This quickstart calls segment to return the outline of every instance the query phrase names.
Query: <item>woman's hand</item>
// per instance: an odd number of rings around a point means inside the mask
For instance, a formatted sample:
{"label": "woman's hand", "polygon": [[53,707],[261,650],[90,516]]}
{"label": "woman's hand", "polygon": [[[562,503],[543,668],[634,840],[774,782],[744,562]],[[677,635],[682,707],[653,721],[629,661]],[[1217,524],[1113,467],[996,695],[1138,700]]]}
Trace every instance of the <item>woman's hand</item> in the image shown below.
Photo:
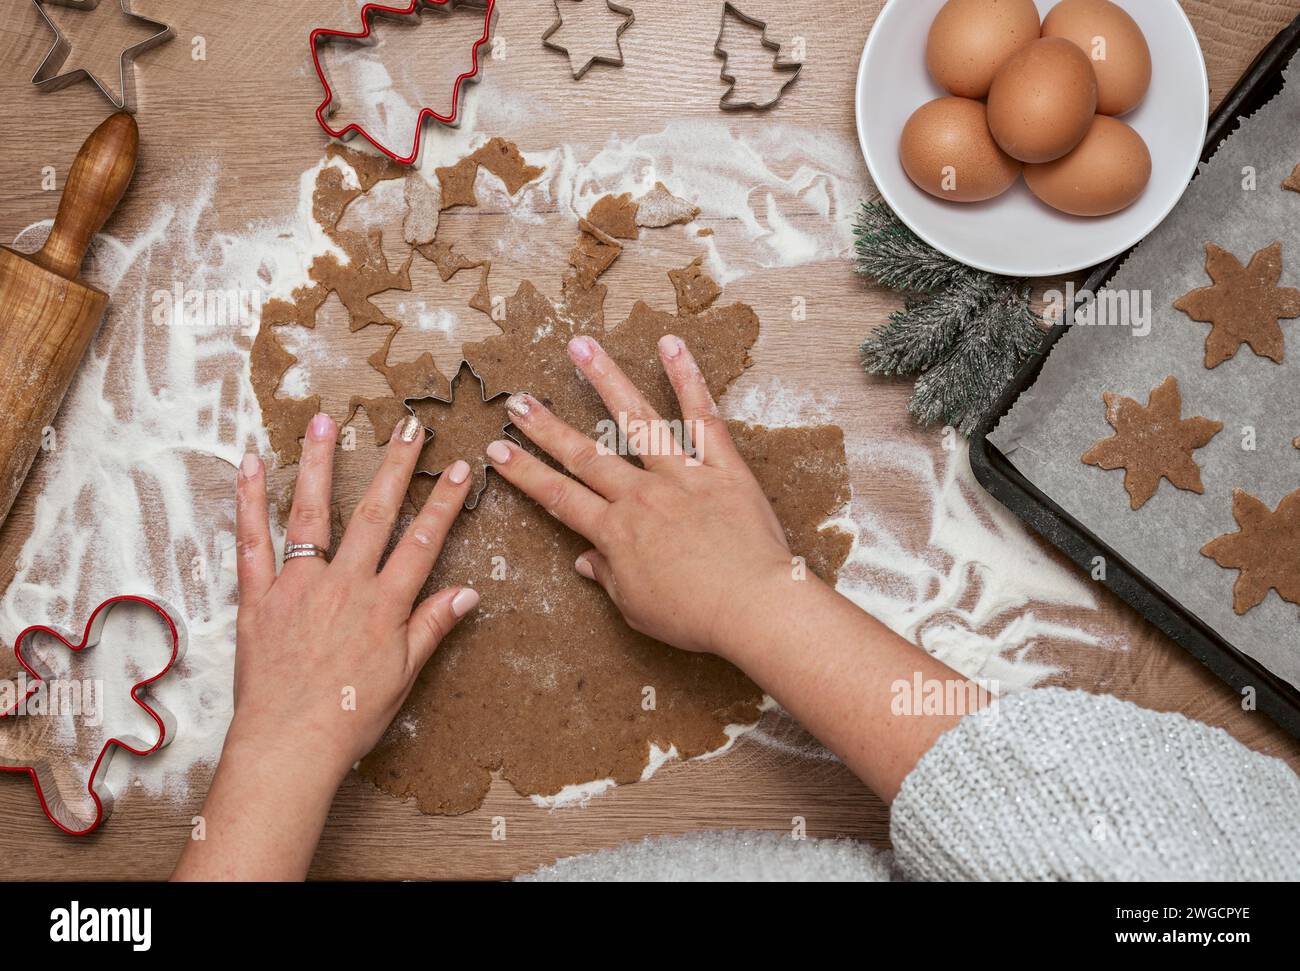
{"label": "woman's hand", "polygon": [[[240,598],[235,669],[235,710],[221,759],[194,841],[187,847],[175,874],[180,879],[297,879],[305,875],[336,789],[352,766],[374,747],[409,693],[419,672],[457,621],[478,605],[480,595],[469,587],[448,588],[415,604],[470,489],[468,464],[458,461],[441,476],[429,500],[379,570],[425,438],[421,424],[412,416],[396,428],[382,466],[355,511],[332,563],[319,556],[288,557],[278,577],[269,527],[266,474],[257,456],[246,456],[239,472],[236,533]],[[287,528],[287,544],[324,548],[330,544],[333,456],[338,427],[327,415],[317,415],[308,429]]]}
{"label": "woman's hand", "polygon": [[569,345],[570,356],[624,429],[644,469],[624,460],[558,419],[531,397],[517,394],[508,404],[515,425],[577,478],[566,476],[509,442],[494,442],[487,452],[497,471],[596,547],[578,559],[577,571],[601,584],[632,627],[679,648],[716,653],[737,665],[835,753],[884,799],[891,801],[906,775],[935,740],[967,712],[924,709],[903,690],[917,683],[942,686],[950,682],[977,709],[987,701],[985,694],[929,655],[902,639],[816,578],[794,570],[784,533],[759,485],[740,457],[689,351],[677,337],[667,336],[660,341],[659,353],[698,451],[699,463],[687,458],[645,399],[594,340],[580,337]]}
{"label": "woman's hand", "polygon": [[507,403],[514,425],[578,478],[565,476],[510,442],[496,441],[487,450],[494,469],[595,546],[574,565],[581,574],[600,583],[634,629],[681,649],[726,655],[731,651],[740,611],[748,610],[748,596],[791,590],[792,556],[782,528],[757,481],[740,456],[693,357],[679,338],[667,335],[659,344],[660,357],[678,398],[695,457],[687,456],[667,425],[594,339],[583,337],[570,342],[569,355],[601,397],[644,467],[640,468],[567,425],[529,395],[516,395]]}
{"label": "woman's hand", "polygon": [[[235,713],[228,739],[237,742],[255,738],[260,748],[288,744],[340,777],[374,747],[404,701],[421,669],[456,622],[477,605],[480,596],[471,588],[449,588],[415,605],[470,488],[468,465],[460,461],[440,477],[432,495],[380,572],[379,563],[387,547],[424,441],[423,426],[411,416],[395,430],[382,466],[353,514],[333,561],[315,557],[288,559],[278,577],[268,524],[266,478],[256,457],[246,459],[240,474],[237,529],[240,600],[235,677]],[[329,547],[333,458],[337,428],[327,415],[314,418],[305,442],[285,542]]]}

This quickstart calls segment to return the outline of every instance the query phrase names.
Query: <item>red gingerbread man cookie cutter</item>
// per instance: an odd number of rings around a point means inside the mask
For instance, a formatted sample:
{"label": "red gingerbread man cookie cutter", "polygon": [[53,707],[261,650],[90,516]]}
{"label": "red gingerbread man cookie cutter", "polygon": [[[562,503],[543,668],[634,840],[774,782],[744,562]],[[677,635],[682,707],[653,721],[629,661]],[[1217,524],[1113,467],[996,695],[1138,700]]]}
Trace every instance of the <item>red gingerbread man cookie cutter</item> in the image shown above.
{"label": "red gingerbread man cookie cutter", "polygon": [[54,674],[34,658],[24,657],[24,646],[34,635],[43,634],[54,638],[70,651],[79,652],[94,648],[99,644],[105,622],[114,607],[124,604],[143,605],[158,614],[170,636],[171,656],[159,672],[133,685],[130,692],[131,699],[151,718],[158,728],[158,738],[153,744],[129,734],[108,739],[101,748],[86,782],[86,791],[96,807],[93,819],[80,818],[64,799],[56,782],[51,763],[43,759],[26,765],[8,761],[0,752],[0,771],[25,773],[32,779],[43,812],[56,827],[70,836],[85,836],[95,831],[111,813],[115,797],[107,782],[109,765],[119,749],[140,757],[152,755],[171,743],[175,735],[175,720],[169,711],[152,698],[147,698],[150,686],[171,671],[183,659],[187,641],[185,626],[174,608],[162,601],[136,596],[118,596],[101,603],[91,614],[80,642],[75,644],[71,636],[50,627],[39,625],[26,628],[14,642],[14,653],[19,663],[34,682],[21,700],[9,711],[0,713],[0,719],[26,717],[20,713],[37,693],[54,680]]}
{"label": "red gingerbread man cookie cutter", "polygon": [[[432,119],[451,127],[459,123],[462,90],[466,82],[478,79],[481,70],[480,49],[490,39],[496,0],[410,0],[405,6],[370,3],[363,6],[360,13],[362,29],[354,32],[317,28],[310,33],[311,53],[316,72],[324,91],[324,98],[316,111],[316,117],[323,130],[332,137],[344,140],[358,134],[385,155],[399,164],[412,165],[419,155],[422,132],[426,121]],[[336,109],[333,93],[321,63],[320,44],[321,40],[356,42],[365,41],[371,37],[373,26],[372,18],[378,16],[401,19],[416,15],[421,8],[443,7],[450,10],[460,5],[484,9],[484,29],[472,48],[472,68],[457,77],[453,85],[450,111],[445,115],[429,107],[422,107],[416,123],[414,141],[409,153],[401,156],[396,149],[385,145],[359,124],[353,122],[337,130],[327,121]]]}

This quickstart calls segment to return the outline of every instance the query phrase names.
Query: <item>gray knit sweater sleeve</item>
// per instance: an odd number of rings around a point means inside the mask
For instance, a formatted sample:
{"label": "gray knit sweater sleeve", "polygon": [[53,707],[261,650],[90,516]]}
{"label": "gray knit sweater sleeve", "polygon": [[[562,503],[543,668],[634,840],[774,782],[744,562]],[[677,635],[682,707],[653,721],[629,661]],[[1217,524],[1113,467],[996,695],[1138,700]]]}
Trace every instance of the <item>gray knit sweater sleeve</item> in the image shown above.
{"label": "gray knit sweater sleeve", "polygon": [[891,833],[898,867],[911,880],[1294,880],[1300,877],[1300,780],[1284,762],[1249,751],[1221,730],[1195,723],[1180,715],[1154,713],[1113,698],[1059,689],[1042,689],[1008,697],[945,734],[906,779],[892,809]]}

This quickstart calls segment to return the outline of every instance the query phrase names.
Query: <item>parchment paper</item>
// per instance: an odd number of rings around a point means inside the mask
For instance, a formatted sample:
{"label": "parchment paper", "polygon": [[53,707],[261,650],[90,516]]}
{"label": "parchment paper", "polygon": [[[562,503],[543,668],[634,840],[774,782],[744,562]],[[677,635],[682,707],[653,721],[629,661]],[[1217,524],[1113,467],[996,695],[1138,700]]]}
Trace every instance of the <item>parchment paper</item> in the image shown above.
{"label": "parchment paper", "polygon": [[[1283,242],[1284,272],[1280,286],[1300,287],[1300,194],[1280,188],[1300,160],[1300,85],[1293,60],[1283,92],[1240,127],[1202,171],[1174,213],[1131,256],[1109,286],[1116,290],[1151,290],[1153,327],[1145,338],[1122,326],[1075,326],[1055,347],[1037,380],[989,438],[1032,483],[1230,643],[1290,683],[1300,687],[1300,609],[1271,592],[1265,602],[1240,618],[1232,610],[1232,587],[1239,573],[1222,568],[1199,552],[1209,540],[1238,530],[1232,515],[1232,490],[1243,488],[1273,507],[1300,486],[1300,452],[1291,444],[1300,434],[1300,320],[1281,323],[1287,344],[1284,364],[1279,366],[1243,346],[1236,358],[1211,371],[1204,368],[1205,340],[1211,325],[1193,321],[1172,306],[1177,297],[1212,283],[1205,272],[1204,244],[1214,242],[1244,262],[1277,239]],[[1163,480],[1157,495],[1139,511],[1131,511],[1121,471],[1108,472],[1081,463],[1082,453],[1114,432],[1107,422],[1101,393],[1113,390],[1145,403],[1151,391],[1172,374],[1181,385],[1184,417],[1199,415],[1224,422],[1225,430],[1195,456],[1203,471],[1205,496],[1179,490]],[[1243,449],[1243,428],[1255,428],[1255,451]],[[1253,170],[1256,187],[1246,188]]]}

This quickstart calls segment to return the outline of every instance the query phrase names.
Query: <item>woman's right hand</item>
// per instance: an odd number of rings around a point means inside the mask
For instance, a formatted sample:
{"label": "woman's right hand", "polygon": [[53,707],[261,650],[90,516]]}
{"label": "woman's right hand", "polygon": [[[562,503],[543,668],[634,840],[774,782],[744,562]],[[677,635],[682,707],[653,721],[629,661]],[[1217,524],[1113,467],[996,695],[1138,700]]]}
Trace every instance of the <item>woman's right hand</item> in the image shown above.
{"label": "woman's right hand", "polygon": [[512,443],[498,440],[487,451],[496,471],[595,546],[574,564],[579,573],[601,584],[632,628],[681,649],[731,656],[754,598],[794,597],[800,584],[793,582],[792,557],[783,529],[758,483],[739,454],[692,355],[679,338],[667,335],[659,343],[660,358],[674,389],[698,459],[686,455],[649,403],[593,338],[579,337],[569,344],[569,355],[618,421],[643,469],[567,425],[528,394],[516,395],[507,403],[514,425],[573,474],[567,477]]}

